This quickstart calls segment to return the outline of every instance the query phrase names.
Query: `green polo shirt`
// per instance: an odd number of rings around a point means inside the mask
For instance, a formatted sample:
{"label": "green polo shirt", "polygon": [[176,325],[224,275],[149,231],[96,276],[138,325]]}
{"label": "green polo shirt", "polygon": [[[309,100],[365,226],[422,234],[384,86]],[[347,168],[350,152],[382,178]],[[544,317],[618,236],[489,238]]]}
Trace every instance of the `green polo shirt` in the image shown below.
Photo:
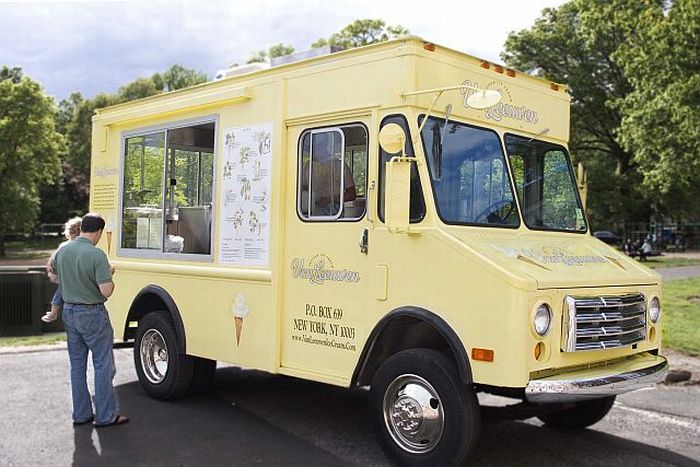
{"label": "green polo shirt", "polygon": [[110,267],[107,256],[104,251],[95,247],[90,240],[84,237],[79,237],[74,240],[66,243],[56,254],[55,263],[55,269],[58,274],[61,291],[64,302],[76,304],[92,304],[103,303],[107,300],[100,292],[98,285],[112,281]]}

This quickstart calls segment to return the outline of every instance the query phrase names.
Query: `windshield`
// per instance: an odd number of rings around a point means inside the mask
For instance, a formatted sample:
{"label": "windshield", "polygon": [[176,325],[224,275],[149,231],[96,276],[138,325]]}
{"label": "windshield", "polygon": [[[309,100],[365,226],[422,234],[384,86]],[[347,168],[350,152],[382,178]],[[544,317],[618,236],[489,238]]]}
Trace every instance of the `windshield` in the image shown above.
{"label": "windshield", "polygon": [[575,182],[567,152],[562,146],[512,135],[505,135],[506,150],[509,158],[517,192],[526,225],[531,229],[585,232],[587,228],[581,204],[576,191]]}
{"label": "windshield", "polygon": [[445,223],[508,227],[518,227],[519,221],[500,140],[495,132],[455,122],[445,123],[445,118],[430,117],[422,130],[422,139],[427,160],[439,215]]}

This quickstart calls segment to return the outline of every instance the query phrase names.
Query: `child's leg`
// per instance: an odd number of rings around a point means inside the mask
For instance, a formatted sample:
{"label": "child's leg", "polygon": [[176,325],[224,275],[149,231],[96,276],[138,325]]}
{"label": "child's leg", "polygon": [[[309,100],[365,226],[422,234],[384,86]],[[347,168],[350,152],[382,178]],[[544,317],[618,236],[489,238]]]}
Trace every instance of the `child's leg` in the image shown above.
{"label": "child's leg", "polygon": [[52,298],[50,311],[47,312],[41,319],[45,322],[52,322],[56,320],[59,312],[63,305],[63,301],[62,296],[59,285],[56,290]]}
{"label": "child's leg", "polygon": [[51,301],[51,310],[55,312],[57,315],[63,306],[64,302],[62,298],[61,287],[60,289],[60,284],[58,284]]}

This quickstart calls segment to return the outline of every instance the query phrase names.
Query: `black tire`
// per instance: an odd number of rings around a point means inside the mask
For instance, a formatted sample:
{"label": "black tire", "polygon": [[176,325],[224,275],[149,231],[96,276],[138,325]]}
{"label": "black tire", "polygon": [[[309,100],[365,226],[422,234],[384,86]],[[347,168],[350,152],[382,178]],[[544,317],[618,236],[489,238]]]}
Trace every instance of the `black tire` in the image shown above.
{"label": "black tire", "polygon": [[610,396],[604,398],[588,400],[575,403],[574,407],[540,416],[537,417],[547,425],[547,426],[569,430],[576,430],[583,429],[592,425],[604,418],[611,409],[617,396]]}
{"label": "black tire", "polygon": [[[436,466],[457,465],[463,463],[473,451],[478,441],[481,425],[480,410],[474,389],[460,380],[457,368],[453,360],[441,353],[431,349],[411,349],[395,354],[383,362],[373,377],[369,398],[370,419],[375,435],[388,457],[400,465],[417,466]],[[429,395],[428,401],[435,417],[432,421],[427,418],[421,420],[416,433],[403,434],[410,425],[413,421],[404,419],[416,413],[426,413],[431,410],[424,404],[419,403],[419,398],[406,397],[409,392],[419,395]],[[436,420],[443,420],[441,434],[435,435]],[[385,397],[387,407],[394,408],[402,405],[402,410],[387,410],[385,419]],[[416,410],[414,403],[424,408]]]}
{"label": "black tire", "polygon": [[[174,326],[168,313],[163,311],[150,312],[140,320],[136,335],[134,349],[134,361],[137,374],[142,387],[151,397],[161,400],[171,400],[180,398],[188,392],[192,382],[194,367],[193,359],[182,352],[182,346],[178,341]],[[158,353],[158,363],[156,359],[154,353]],[[149,362],[155,362],[149,366]],[[161,364],[159,368],[157,363]]]}
{"label": "black tire", "polygon": [[192,381],[189,389],[188,394],[193,395],[197,395],[205,393],[209,391],[215,373],[217,361],[199,357],[191,357],[194,365]]}

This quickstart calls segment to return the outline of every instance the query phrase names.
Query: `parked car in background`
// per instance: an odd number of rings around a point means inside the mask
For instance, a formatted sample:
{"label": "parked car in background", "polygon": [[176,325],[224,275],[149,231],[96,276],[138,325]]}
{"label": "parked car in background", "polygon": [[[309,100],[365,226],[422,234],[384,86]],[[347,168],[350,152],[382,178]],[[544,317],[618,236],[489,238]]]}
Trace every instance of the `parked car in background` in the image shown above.
{"label": "parked car in background", "polygon": [[622,238],[614,233],[610,231],[594,231],[593,236],[600,240],[609,245],[618,246],[622,243]]}

